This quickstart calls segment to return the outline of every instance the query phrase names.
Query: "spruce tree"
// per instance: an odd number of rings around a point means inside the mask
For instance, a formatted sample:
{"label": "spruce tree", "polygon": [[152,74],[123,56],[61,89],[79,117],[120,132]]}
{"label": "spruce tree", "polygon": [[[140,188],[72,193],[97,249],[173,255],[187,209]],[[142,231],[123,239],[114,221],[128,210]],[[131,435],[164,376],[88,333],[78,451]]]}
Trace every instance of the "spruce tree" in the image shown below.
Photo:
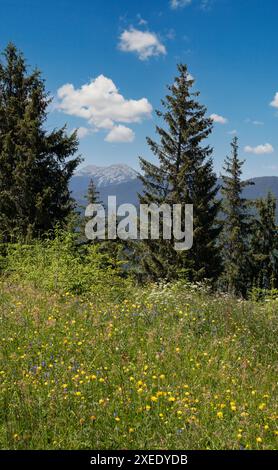
{"label": "spruce tree", "polygon": [[264,289],[277,288],[278,286],[278,241],[276,221],[276,198],[269,192],[266,198],[257,200],[256,203],[257,215],[253,224],[251,244],[251,248],[253,268],[253,285]]}
{"label": "spruce tree", "polygon": [[40,73],[37,69],[29,73],[24,57],[13,44],[9,44],[2,55],[3,59],[0,63],[0,230],[3,239],[8,241],[14,236],[19,236],[23,238],[37,236],[51,229],[58,223],[63,223],[73,209],[73,204],[68,187],[68,183],[81,159],[74,157],[78,143],[75,132],[68,137],[65,127],[48,132],[46,128],[47,110],[51,100],[45,90],[45,85]]}
{"label": "spruce tree", "polygon": [[91,179],[88,186],[87,195],[86,197],[88,205],[89,204],[101,204],[101,202],[99,199],[99,191],[98,191],[94,182],[93,179]]}
{"label": "spruce tree", "polygon": [[245,295],[250,284],[251,272],[251,265],[249,248],[250,238],[251,222],[250,205],[242,194],[244,188],[253,183],[241,180],[243,162],[239,158],[239,150],[238,139],[236,136],[231,143],[231,156],[226,158],[224,166],[224,170],[226,174],[222,176],[223,184],[221,191],[223,196],[223,205],[222,209],[224,214],[223,227],[221,238],[223,266],[223,273],[221,277],[222,286],[230,293],[236,295]]}
{"label": "spruce tree", "polygon": [[168,86],[168,93],[165,99],[161,101],[163,110],[157,112],[157,116],[164,121],[164,127],[156,126],[159,142],[147,137],[147,142],[158,161],[157,165],[140,157],[141,168],[143,173],[140,177],[143,184],[143,192],[140,196],[140,203],[145,204],[155,203],[159,206],[163,203],[174,204],[193,204],[194,212],[194,238],[193,247],[187,251],[176,252],[173,247],[173,240],[146,240],[138,245],[142,249],[137,258],[141,264],[144,274],[155,279],[160,278],[171,279],[182,274],[187,276],[189,280],[215,279],[219,273],[220,261],[216,240],[221,228],[216,220],[219,208],[220,202],[215,200],[218,190],[216,175],[213,170],[212,149],[206,141],[212,130],[212,120],[206,116],[206,108],[197,101],[200,92],[193,92],[194,79],[189,75],[186,65],[180,64],[178,68],[178,75],[171,86]]}

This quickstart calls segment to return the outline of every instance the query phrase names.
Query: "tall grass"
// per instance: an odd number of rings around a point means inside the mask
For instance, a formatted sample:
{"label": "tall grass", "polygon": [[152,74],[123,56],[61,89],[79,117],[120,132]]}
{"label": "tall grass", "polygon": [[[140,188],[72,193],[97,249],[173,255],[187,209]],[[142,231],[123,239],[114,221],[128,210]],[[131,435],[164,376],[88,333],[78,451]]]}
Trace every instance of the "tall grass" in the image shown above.
{"label": "tall grass", "polygon": [[[107,268],[92,248],[91,263],[77,261],[65,241],[57,247],[58,241],[46,246],[46,251],[21,247],[9,253],[0,289],[1,329],[0,378],[0,447],[6,449],[156,449],[277,449],[277,346],[278,328],[277,321],[278,301],[274,299],[260,302],[242,301],[212,294],[205,288],[184,283],[143,287],[127,286],[114,267]],[[111,289],[115,281],[117,286],[117,297]]]}

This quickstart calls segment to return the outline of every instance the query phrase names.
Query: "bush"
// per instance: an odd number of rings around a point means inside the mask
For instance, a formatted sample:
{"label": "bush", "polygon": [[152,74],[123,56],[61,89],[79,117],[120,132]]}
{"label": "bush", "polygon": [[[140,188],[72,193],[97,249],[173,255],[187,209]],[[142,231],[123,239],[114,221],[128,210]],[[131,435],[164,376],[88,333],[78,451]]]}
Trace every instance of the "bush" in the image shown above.
{"label": "bush", "polygon": [[56,231],[54,239],[49,238],[34,241],[30,244],[10,244],[6,246],[6,253],[1,256],[1,270],[16,282],[30,282],[36,287],[57,292],[67,292],[81,295],[92,294],[97,297],[101,290],[101,296],[105,292],[110,296],[122,296],[128,286],[128,281],[123,279],[121,267],[122,263],[114,259],[105,252],[100,252],[99,246],[94,244],[77,246],[75,234]]}

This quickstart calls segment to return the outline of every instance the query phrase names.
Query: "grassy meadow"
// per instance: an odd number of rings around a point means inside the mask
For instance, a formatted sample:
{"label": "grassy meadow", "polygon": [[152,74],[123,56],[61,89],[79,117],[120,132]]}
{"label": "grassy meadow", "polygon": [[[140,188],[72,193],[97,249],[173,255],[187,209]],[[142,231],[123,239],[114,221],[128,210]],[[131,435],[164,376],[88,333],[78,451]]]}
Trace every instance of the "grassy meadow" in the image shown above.
{"label": "grassy meadow", "polygon": [[152,285],[140,288],[123,282],[122,292],[118,286],[116,296],[109,298],[113,283],[112,277],[98,287],[98,296],[94,292],[84,295],[64,290],[47,289],[44,284],[45,278],[39,276],[35,284],[20,272],[18,276],[2,274],[0,286],[1,351],[0,358],[0,449],[276,449],[278,439],[277,348],[278,326],[277,321],[278,299],[268,299],[258,302],[233,299],[223,295],[210,294],[207,288],[179,282],[171,285]]}

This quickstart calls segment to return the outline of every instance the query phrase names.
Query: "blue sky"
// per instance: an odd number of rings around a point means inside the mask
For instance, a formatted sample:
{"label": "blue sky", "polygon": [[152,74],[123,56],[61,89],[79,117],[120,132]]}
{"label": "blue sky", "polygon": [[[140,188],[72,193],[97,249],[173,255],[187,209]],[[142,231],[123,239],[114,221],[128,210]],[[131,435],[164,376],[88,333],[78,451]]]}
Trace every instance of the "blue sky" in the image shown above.
{"label": "blue sky", "polygon": [[37,66],[42,70],[47,89],[55,97],[48,120],[49,128],[67,123],[69,130],[80,127],[80,152],[85,160],[84,164],[107,165],[122,162],[138,168],[138,155],[153,159],[144,137],[153,136],[156,119],[153,110],[160,107],[160,99],[166,94],[166,84],[171,83],[175,75],[177,62],[185,62],[196,81],[195,88],[201,92],[200,101],[208,107],[208,115],[213,115],[216,121],[210,141],[214,148],[215,168],[218,174],[228,151],[232,133],[236,131],[240,139],[241,156],[246,159],[244,176],[278,175],[278,63],[278,39],[277,30],[278,2],[273,0],[78,0],[39,1],[35,0],[0,0],[0,49],[4,48],[8,41],[12,41],[23,51],[31,66]]}

